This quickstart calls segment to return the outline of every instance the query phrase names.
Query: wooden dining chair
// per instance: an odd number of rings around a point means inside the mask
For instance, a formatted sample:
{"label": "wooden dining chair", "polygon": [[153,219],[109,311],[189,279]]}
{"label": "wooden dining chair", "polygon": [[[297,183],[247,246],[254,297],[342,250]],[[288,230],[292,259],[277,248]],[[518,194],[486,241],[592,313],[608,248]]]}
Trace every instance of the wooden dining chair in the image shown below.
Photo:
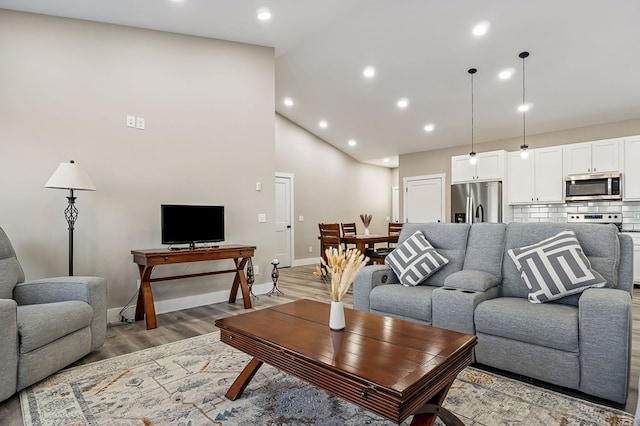
{"label": "wooden dining chair", "polygon": [[320,243],[321,257],[327,262],[325,251],[328,248],[338,248],[341,243],[341,234],[340,225],[337,223],[326,224],[321,223],[319,224],[320,238]]}
{"label": "wooden dining chair", "polygon": [[357,235],[357,231],[355,222],[353,223],[341,223],[342,235],[345,236],[353,236]]}

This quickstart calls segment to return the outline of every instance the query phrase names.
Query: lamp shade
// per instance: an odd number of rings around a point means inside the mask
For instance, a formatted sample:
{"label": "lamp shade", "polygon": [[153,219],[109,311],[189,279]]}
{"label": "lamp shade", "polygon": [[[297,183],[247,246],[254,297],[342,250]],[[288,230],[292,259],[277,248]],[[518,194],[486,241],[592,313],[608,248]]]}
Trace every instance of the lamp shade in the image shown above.
{"label": "lamp shade", "polygon": [[46,183],[44,187],[48,188],[82,190],[95,191],[96,189],[88,175],[71,160],[69,163],[61,163]]}

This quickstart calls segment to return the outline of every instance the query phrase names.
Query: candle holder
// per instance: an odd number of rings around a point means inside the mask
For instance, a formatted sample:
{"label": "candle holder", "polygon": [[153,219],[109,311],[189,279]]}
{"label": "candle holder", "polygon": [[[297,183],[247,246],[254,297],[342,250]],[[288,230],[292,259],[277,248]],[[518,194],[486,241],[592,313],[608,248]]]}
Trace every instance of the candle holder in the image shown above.
{"label": "candle holder", "polygon": [[278,259],[272,259],[274,260],[270,263],[273,265],[273,269],[271,275],[273,283],[273,287],[267,294],[267,296],[278,295],[276,296],[284,295],[284,293],[279,290],[278,285],[279,271],[277,267],[279,263]]}
{"label": "candle holder", "polygon": [[249,258],[247,265],[247,269],[246,276],[248,287],[251,300],[252,299],[258,299],[258,296],[255,295],[252,290],[253,285],[255,281],[255,275],[253,266],[252,262],[252,258]]}

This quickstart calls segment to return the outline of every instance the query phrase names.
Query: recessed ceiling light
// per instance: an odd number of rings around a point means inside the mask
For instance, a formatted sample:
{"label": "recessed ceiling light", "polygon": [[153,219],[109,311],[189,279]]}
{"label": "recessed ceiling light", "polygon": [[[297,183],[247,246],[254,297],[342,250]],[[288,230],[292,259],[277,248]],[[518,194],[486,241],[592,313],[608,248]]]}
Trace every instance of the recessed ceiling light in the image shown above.
{"label": "recessed ceiling light", "polygon": [[357,145],[357,141],[354,139],[352,139],[348,141],[348,145],[352,147],[356,146]]}
{"label": "recessed ceiling light", "polygon": [[293,100],[290,98],[288,97],[283,99],[285,100],[283,101],[286,106],[293,106],[294,104]]}
{"label": "recessed ceiling light", "polygon": [[364,69],[363,74],[365,77],[370,78],[374,77],[375,75],[376,70],[375,69],[373,66],[369,66]]}
{"label": "recessed ceiling light", "polygon": [[481,22],[474,27],[472,31],[475,36],[478,37],[485,35],[488,30],[489,26],[489,22]]}
{"label": "recessed ceiling light", "polygon": [[427,132],[432,132],[434,130],[435,126],[435,125],[431,123],[424,126],[424,130]]}
{"label": "recessed ceiling light", "polygon": [[514,73],[514,70],[512,69],[505,69],[499,73],[499,78],[503,80],[504,80],[508,79],[512,77]]}
{"label": "recessed ceiling light", "polygon": [[272,16],[270,11],[266,8],[261,8],[257,10],[257,18],[262,21],[266,21],[271,19]]}
{"label": "recessed ceiling light", "polygon": [[321,120],[319,123],[319,127],[323,128],[327,128],[328,126],[328,124],[326,120]]}
{"label": "recessed ceiling light", "polygon": [[525,112],[529,110],[530,109],[530,105],[528,104],[524,104],[519,106],[518,106],[517,110],[521,112]]}
{"label": "recessed ceiling light", "polygon": [[388,158],[384,158],[383,161],[385,163],[389,163],[390,161],[390,159]]}
{"label": "recessed ceiling light", "polygon": [[404,98],[402,98],[397,102],[397,106],[401,108],[405,108],[407,107],[409,103],[408,99]]}

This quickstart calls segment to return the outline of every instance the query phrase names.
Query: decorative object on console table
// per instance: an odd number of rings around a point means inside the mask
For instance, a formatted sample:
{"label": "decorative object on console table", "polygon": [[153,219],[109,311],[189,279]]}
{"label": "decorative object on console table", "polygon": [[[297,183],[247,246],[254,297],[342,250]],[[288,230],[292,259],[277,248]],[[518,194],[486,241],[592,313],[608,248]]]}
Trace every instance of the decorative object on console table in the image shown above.
{"label": "decorative object on console table", "polygon": [[273,259],[271,263],[273,265],[273,269],[271,275],[273,283],[273,287],[267,294],[267,296],[278,295],[284,295],[284,293],[279,290],[278,285],[279,272],[278,269],[279,260],[277,259]]}
{"label": "decorative object on console table", "polygon": [[78,216],[78,211],[75,205],[76,198],[74,194],[74,190],[80,190],[95,191],[96,189],[88,175],[82,170],[72,160],[68,163],[61,163],[46,183],[44,188],[69,189],[68,205],[64,211],[65,216],[68,226],[69,236],[68,275],[73,277],[73,237],[74,225]]}
{"label": "decorative object on console table", "polygon": [[322,267],[317,267],[313,275],[321,277],[330,277],[329,292],[330,290],[331,305],[329,323],[329,327],[334,330],[342,330],[346,327],[344,313],[343,298],[357,275],[360,271],[367,263],[369,259],[357,249],[351,249],[344,251],[340,245],[337,249],[327,249],[325,253],[327,261],[322,258]]}
{"label": "decorative object on console table", "polygon": [[364,235],[367,236],[369,235],[369,226],[374,215],[370,214],[360,214],[360,217],[363,223],[365,229],[364,231]]}

